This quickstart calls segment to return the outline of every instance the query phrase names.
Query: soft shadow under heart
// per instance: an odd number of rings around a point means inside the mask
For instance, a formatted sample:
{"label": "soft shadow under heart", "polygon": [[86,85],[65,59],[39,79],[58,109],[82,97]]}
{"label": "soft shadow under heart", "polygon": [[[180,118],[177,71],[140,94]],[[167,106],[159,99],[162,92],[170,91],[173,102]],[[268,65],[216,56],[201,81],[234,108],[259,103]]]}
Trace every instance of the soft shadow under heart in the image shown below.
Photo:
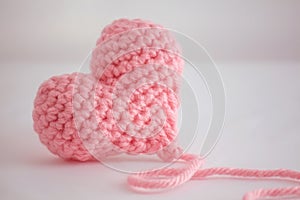
{"label": "soft shadow under heart", "polygon": [[113,163],[132,162],[153,163],[161,163],[162,161],[156,158],[152,157],[148,157],[142,156],[144,157],[134,156],[115,156],[104,159],[100,161],[99,160],[85,161],[86,162],[71,160],[66,160],[56,157],[46,156],[40,157],[42,156],[33,156],[30,158],[25,160],[26,163],[31,165],[44,166],[68,166],[73,165],[71,166],[76,166],[81,165],[79,166],[87,165],[91,166],[92,165],[102,165],[102,163]]}

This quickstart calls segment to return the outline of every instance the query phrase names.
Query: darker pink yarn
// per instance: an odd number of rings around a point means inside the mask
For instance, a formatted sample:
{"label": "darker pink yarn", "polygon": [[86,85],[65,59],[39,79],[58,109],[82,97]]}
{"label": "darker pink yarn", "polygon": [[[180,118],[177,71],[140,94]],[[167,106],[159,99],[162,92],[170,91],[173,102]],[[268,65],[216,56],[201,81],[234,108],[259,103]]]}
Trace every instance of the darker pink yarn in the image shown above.
{"label": "darker pink yarn", "polygon": [[[105,27],[93,51],[90,64],[91,74],[75,73],[52,77],[40,86],[35,99],[33,114],[34,128],[43,144],[54,154],[64,159],[70,159],[84,161],[99,159],[123,153],[132,154],[156,154],[164,161],[176,160],[185,164],[183,168],[167,168],[137,173],[128,177],[128,184],[135,190],[147,192],[158,191],[176,187],[192,179],[200,180],[212,176],[228,176],[266,178],[270,177],[300,180],[300,172],[285,169],[271,170],[259,170],[224,168],[217,168],[201,169],[205,161],[196,155],[184,154],[182,148],[176,144],[177,130],[176,126],[177,112],[180,102],[178,97],[180,83],[178,79],[182,72],[184,63],[180,55],[180,50],[174,37],[163,27],[154,23],[138,19],[131,20],[125,19],[120,19]],[[246,194],[243,200],[251,200],[268,197],[300,197],[300,186],[287,188],[269,189],[260,189]]]}

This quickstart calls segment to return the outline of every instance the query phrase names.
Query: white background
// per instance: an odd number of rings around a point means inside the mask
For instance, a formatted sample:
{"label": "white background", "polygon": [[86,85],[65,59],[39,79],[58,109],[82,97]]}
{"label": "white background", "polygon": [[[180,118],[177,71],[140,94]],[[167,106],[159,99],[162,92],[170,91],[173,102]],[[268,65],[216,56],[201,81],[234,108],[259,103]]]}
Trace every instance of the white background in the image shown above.
{"label": "white background", "polygon": [[137,194],[129,190],[125,184],[126,176],[96,163],[65,162],[51,155],[40,143],[32,128],[31,116],[33,100],[39,84],[51,76],[76,71],[93,46],[103,27],[115,19],[123,17],[148,19],[191,36],[205,47],[219,68],[224,81],[227,97],[227,116],[222,138],[208,159],[207,166],[222,166],[256,168],[288,168],[300,170],[300,120],[300,28],[299,24],[300,14],[300,1],[222,1],[217,2],[187,1],[67,1],[13,1],[0,1],[0,89],[1,93],[0,104],[0,120],[1,124],[0,143],[0,199],[144,199],[241,199],[244,192],[264,186],[268,188],[296,184],[286,182],[221,179],[214,179],[199,181],[192,181],[174,190],[165,193],[146,195]]}

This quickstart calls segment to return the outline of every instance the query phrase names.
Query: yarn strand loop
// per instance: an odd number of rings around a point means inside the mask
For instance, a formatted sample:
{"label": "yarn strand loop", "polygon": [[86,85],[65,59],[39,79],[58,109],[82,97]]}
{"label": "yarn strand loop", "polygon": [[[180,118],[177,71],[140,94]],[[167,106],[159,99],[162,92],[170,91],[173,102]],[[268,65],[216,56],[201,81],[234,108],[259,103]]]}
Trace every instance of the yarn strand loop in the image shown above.
{"label": "yarn strand loop", "polygon": [[[152,192],[170,189],[181,185],[190,180],[202,180],[209,177],[216,176],[236,177],[264,179],[265,178],[274,178],[285,179],[293,181],[300,181],[300,172],[286,169],[266,170],[245,169],[235,168],[214,168],[200,169],[204,163],[204,159],[200,158],[195,155],[187,154],[183,154],[178,161],[182,161],[186,162],[186,167],[182,168],[165,168],[156,170],[141,172],[137,174],[131,175],[128,178],[128,183],[135,191]],[[300,186],[296,186],[292,187],[281,188],[271,189],[260,189],[249,192],[244,195],[243,200],[256,200],[260,198],[271,197],[275,198],[280,197],[300,197]]]}

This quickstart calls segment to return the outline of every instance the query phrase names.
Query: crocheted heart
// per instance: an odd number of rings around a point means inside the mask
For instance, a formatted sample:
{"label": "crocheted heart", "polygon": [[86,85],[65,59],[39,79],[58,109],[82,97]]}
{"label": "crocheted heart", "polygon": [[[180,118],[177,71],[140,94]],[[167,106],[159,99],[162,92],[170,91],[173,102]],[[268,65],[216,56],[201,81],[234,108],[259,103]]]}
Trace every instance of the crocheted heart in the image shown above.
{"label": "crocheted heart", "polygon": [[175,148],[170,148],[173,153],[167,152],[165,156],[159,151],[175,140],[177,133],[177,110],[179,106],[179,77],[183,67],[183,62],[179,55],[179,50],[173,37],[161,26],[139,20],[117,20],[105,28],[93,52],[91,63],[92,74],[84,74],[78,73],[53,77],[40,86],[34,105],[33,117],[35,130],[39,135],[42,143],[46,145],[52,153],[56,154],[65,159],[72,159],[84,161],[96,158],[100,159],[107,156],[124,152],[130,154],[148,154],[159,153],[160,158],[169,159],[180,152]]}
{"label": "crocheted heart", "polygon": [[[186,164],[181,168],[166,168],[133,174],[128,177],[128,184],[134,189],[140,191],[156,191],[173,188],[182,184],[191,179],[202,179],[206,177],[220,175],[240,177],[268,178],[273,177],[300,180],[300,172],[285,169],[273,170],[258,170],[227,168],[218,168],[200,169],[203,164],[204,160],[196,155],[182,154],[182,149],[174,143],[177,134],[176,123],[178,105],[179,79],[183,66],[183,61],[180,57],[180,52],[175,40],[168,31],[157,25],[147,21],[120,19],[105,28],[93,52],[90,66],[92,73],[88,74],[76,73],[52,77],[41,85],[34,102],[33,118],[35,131],[39,134],[41,142],[46,145],[51,152],[65,159],[71,159],[83,161],[97,159],[122,153],[133,154],[151,154],[156,153],[162,160],[171,160],[177,157]],[[288,187],[290,188],[261,189],[245,194],[244,199],[252,200],[264,197],[299,197],[300,186]]]}

